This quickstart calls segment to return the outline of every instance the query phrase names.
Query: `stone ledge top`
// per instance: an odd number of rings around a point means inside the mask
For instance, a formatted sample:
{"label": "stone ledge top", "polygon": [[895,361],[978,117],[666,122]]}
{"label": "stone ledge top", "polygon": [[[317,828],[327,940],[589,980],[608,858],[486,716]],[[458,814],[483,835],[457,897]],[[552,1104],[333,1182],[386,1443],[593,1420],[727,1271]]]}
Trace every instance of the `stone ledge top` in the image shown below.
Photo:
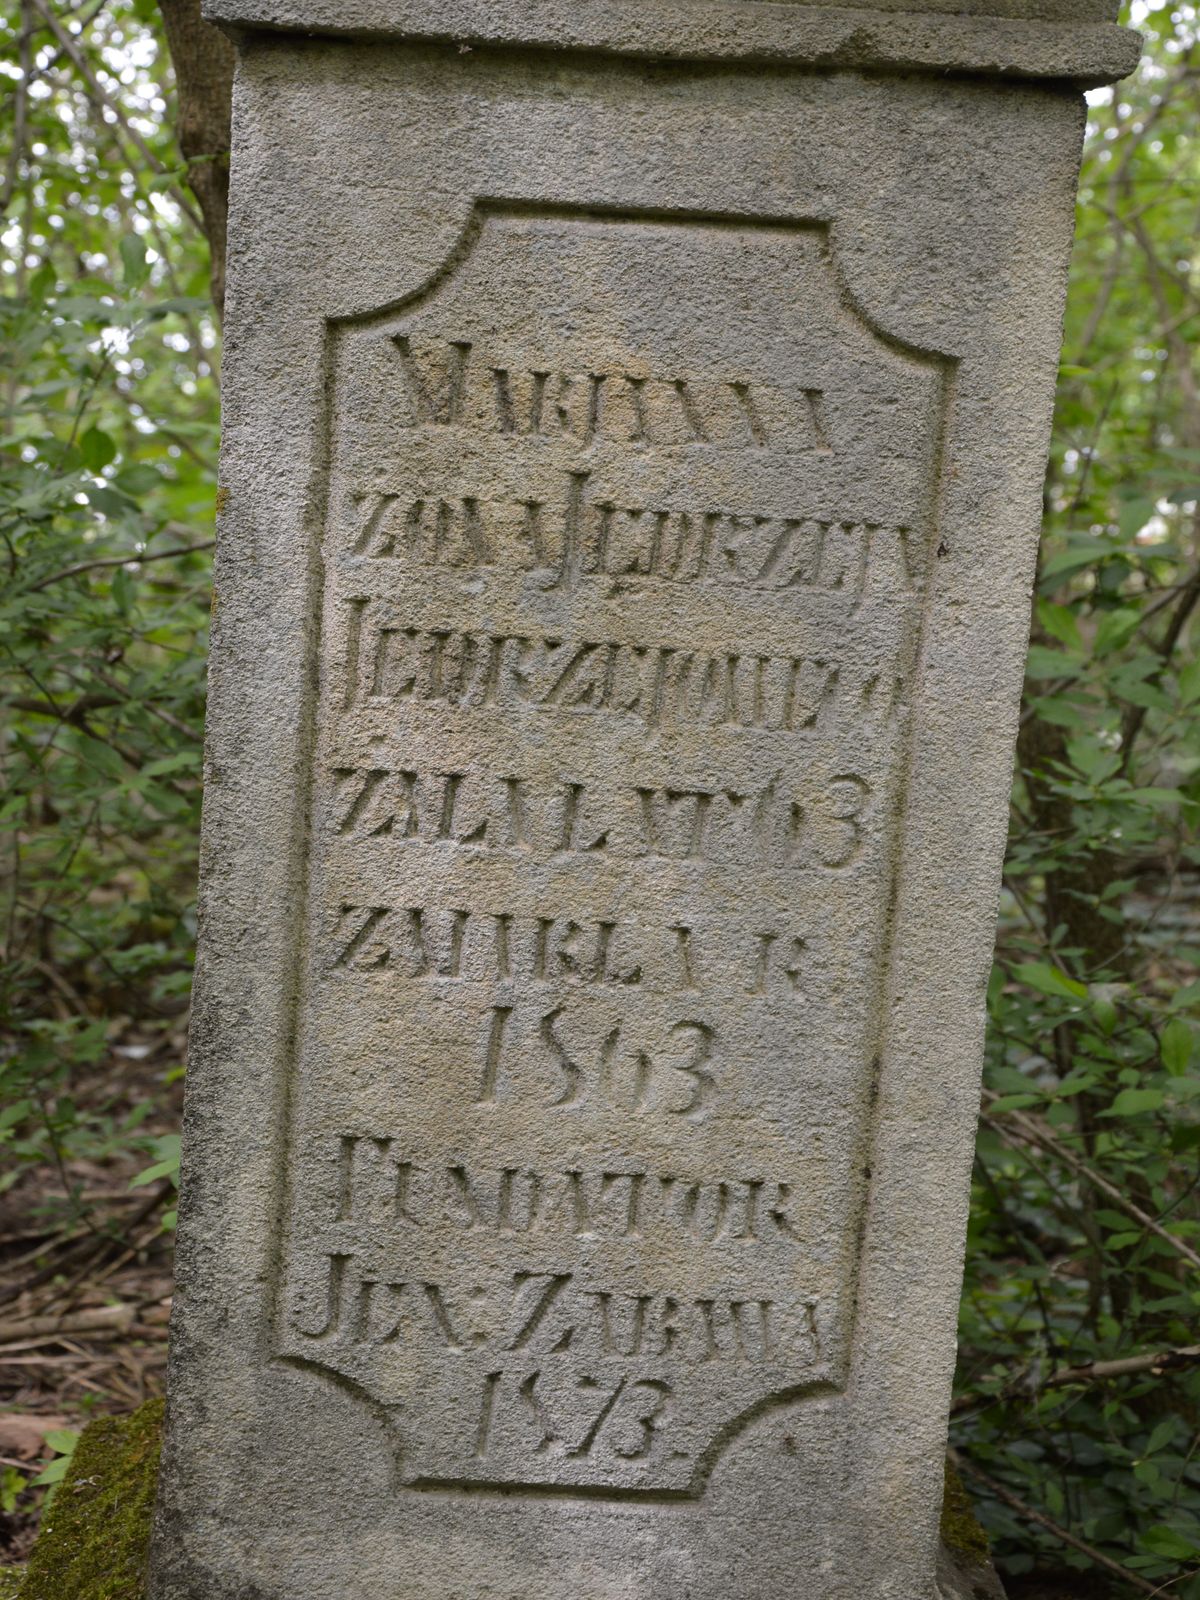
{"label": "stone ledge top", "polygon": [[809,0],[204,0],[204,16],[236,32],[261,30],[358,39],[439,42],[465,46],[573,50],[640,58],[789,65],[820,70],[839,68],[935,72],[1068,82],[1085,88],[1115,81],[1134,69],[1140,53],[1140,35],[1115,25],[1116,0],[917,0],[884,0],[828,6]]}

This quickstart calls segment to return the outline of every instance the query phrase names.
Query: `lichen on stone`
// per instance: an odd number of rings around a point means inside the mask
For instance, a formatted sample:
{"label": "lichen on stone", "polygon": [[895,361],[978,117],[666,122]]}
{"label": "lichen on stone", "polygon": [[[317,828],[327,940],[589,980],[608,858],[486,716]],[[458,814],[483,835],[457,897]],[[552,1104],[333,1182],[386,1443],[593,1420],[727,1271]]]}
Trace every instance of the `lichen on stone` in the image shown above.
{"label": "lichen on stone", "polygon": [[91,1423],[81,1435],[67,1473],[45,1518],[29,1561],[23,1585],[11,1596],[0,1588],[0,1600],[68,1600],[144,1600],[146,1568],[160,1451],[163,1403],[155,1399],[127,1418],[102,1417]]}

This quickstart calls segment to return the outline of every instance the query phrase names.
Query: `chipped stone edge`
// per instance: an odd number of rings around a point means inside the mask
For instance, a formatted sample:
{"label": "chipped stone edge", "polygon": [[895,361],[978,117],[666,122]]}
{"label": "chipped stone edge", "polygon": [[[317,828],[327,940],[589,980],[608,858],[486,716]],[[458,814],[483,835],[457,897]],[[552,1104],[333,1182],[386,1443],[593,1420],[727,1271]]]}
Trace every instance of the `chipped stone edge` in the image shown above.
{"label": "chipped stone edge", "polygon": [[553,49],[679,61],[723,61],[815,69],[892,70],[1066,82],[1080,88],[1102,86],[1128,75],[1141,57],[1141,35],[1112,23],[1046,22],[1018,18],[868,11],[861,8],[748,3],[744,0],[671,0],[649,7],[639,0],[528,0],[497,5],[496,0],[204,0],[204,17],[225,28],[326,35],[338,38],[456,44],[461,48],[483,47]]}

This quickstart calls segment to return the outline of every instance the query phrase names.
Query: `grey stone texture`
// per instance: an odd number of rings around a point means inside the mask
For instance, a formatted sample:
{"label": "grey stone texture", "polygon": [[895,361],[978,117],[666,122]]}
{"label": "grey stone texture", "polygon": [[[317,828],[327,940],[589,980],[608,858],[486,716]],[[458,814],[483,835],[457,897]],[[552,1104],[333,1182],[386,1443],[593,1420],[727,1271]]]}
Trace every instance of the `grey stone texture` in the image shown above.
{"label": "grey stone texture", "polygon": [[208,0],[206,14],[231,26],[335,36],[455,43],[469,46],[539,47],[647,58],[800,65],[816,68],[922,70],[945,74],[992,74],[1090,85],[1125,75],[1137,61],[1138,37],[1113,25],[1117,9],[1111,0],[939,0],[913,7],[892,3],[828,7],[801,0],[545,0],[259,0]]}
{"label": "grey stone texture", "polygon": [[[222,481],[197,996],[189,1086],[169,1416],[150,1593],[164,1600],[935,1600],[942,1469],[988,973],[1083,117],[1079,86],[1127,69],[1136,50],[1100,5],[1061,4],[1054,17],[919,14],[762,4],[447,4],[437,0],[212,0],[238,38]],[[950,73],[851,70],[906,61],[941,41]]]}

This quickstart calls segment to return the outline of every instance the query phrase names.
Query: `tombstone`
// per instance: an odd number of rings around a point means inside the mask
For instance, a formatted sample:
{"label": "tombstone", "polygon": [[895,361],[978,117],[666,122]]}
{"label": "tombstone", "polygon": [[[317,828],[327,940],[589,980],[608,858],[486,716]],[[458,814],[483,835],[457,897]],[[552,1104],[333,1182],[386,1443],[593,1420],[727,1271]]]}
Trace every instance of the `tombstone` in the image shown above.
{"label": "tombstone", "polygon": [[157,1600],[931,1600],[983,1022],[1087,86],[1114,80],[1137,58],[1109,0],[884,0],[842,8],[725,0],[208,0],[238,42],[223,470],[198,972],[167,1437],[151,1585]]}

